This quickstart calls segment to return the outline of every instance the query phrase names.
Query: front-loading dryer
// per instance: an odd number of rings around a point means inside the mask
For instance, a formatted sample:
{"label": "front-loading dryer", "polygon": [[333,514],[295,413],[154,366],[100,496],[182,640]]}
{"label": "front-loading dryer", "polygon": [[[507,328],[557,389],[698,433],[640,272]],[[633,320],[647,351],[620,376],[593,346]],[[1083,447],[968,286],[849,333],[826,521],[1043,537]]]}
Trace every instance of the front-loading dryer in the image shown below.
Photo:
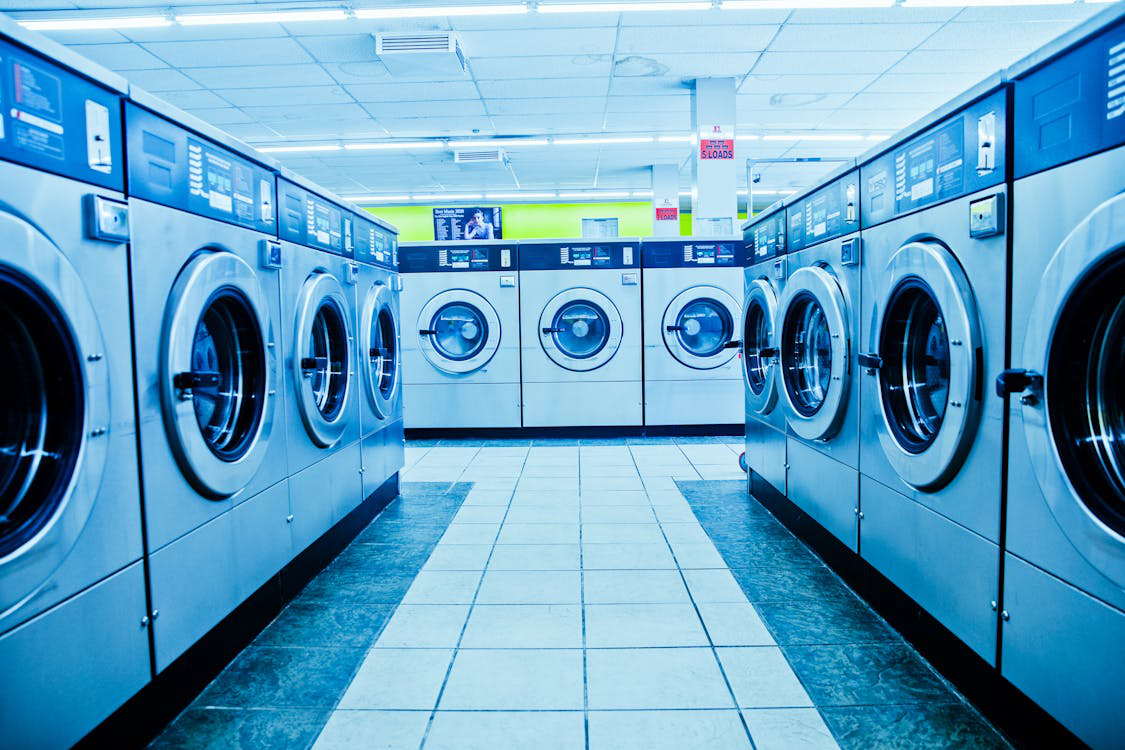
{"label": "front-loading dryer", "polygon": [[1013,265],[1011,315],[1011,366],[999,383],[1000,393],[1010,394],[1006,516],[1000,663],[1002,675],[1093,748],[1120,747],[1123,735],[1118,696],[1125,681],[1125,441],[1125,119],[1125,105],[1118,87],[1125,82],[1125,12],[1119,6],[1075,31],[1070,44],[1052,45],[1012,72],[1014,91]]}
{"label": "front-loading dryer", "polygon": [[156,669],[163,670],[288,562],[291,550],[280,361],[280,307],[273,174],[224,135],[135,88],[125,108],[132,243],[130,249],[133,326],[142,484],[147,532]]}
{"label": "front-loading dryer", "polygon": [[640,245],[638,239],[600,240],[538,240],[521,242],[519,256],[521,296],[521,364],[523,379],[523,425],[529,427],[642,426],[642,375]]}
{"label": "front-loading dryer", "polygon": [[787,491],[789,499],[847,546],[856,551],[859,504],[859,390],[855,375],[860,307],[859,258],[859,175],[853,164],[846,164],[813,189],[786,202],[787,279],[778,306],[777,327],[778,391],[787,419]]}
{"label": "front-loading dryer", "polygon": [[0,18],[0,301],[0,386],[4,401],[0,428],[0,745],[15,748],[65,748],[76,743],[150,680],[148,637],[137,463],[128,300],[128,212],[125,204],[121,100],[125,81]]}
{"label": "front-loading dryer", "polygon": [[745,259],[742,331],[742,371],[745,387],[745,454],[748,473],[749,490],[751,494],[773,491],[782,496],[786,496],[786,422],[784,409],[779,402],[778,345],[778,302],[783,293],[787,271],[786,216],[783,203],[779,201],[744,225]]}
{"label": "front-loading dryer", "polygon": [[284,264],[281,281],[283,373],[289,407],[286,411],[289,482],[294,548],[299,552],[318,539],[362,501],[360,430],[360,409],[362,377],[358,375],[356,294],[360,271],[354,257],[353,212],[342,201],[320,194],[316,186],[285,170],[278,177],[279,233]]}
{"label": "front-loading dryer", "polygon": [[900,136],[862,166],[864,268],[861,366],[862,404],[861,556],[987,662],[995,662],[1003,443],[1003,401],[984,384],[1004,367],[1006,341],[1007,217],[1007,90],[996,76],[964,94]]}
{"label": "front-loading dryer", "polygon": [[741,238],[687,238],[649,239],[642,242],[642,291],[644,322],[644,424],[657,426],[742,424],[744,400],[739,352],[739,327],[741,320],[744,252]]}
{"label": "front-loading dryer", "polygon": [[408,428],[517,428],[521,426],[518,248],[516,241],[492,241],[437,243],[403,243],[399,251],[403,281],[403,320],[407,326],[405,350],[405,409]]}
{"label": "front-loading dryer", "polygon": [[401,284],[397,266],[398,248],[397,230],[363,210],[354,214],[352,232],[355,258],[358,268],[355,333],[358,337],[357,354],[359,368],[362,497],[367,498],[398,473],[404,463],[400,297]]}

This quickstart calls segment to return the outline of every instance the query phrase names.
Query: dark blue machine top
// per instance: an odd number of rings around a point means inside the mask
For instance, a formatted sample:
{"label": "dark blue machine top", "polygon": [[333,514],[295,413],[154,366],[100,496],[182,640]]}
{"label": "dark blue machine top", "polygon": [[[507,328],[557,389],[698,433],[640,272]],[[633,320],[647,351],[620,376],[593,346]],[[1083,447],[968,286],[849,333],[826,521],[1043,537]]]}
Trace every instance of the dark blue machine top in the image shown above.
{"label": "dark blue machine top", "polygon": [[899,216],[1003,183],[1006,178],[1007,151],[1006,136],[1008,87],[1001,87],[906,141],[898,144],[861,167],[861,224],[865,228],[879,224]]}
{"label": "dark blue machine top", "polygon": [[550,270],[615,269],[638,268],[640,263],[640,244],[635,241],[600,241],[575,240],[546,243],[520,244],[519,265],[520,270]]}
{"label": "dark blue machine top", "polygon": [[362,213],[353,215],[354,226],[353,231],[354,257],[358,261],[392,270],[398,270],[398,239],[396,234],[366,217]]}
{"label": "dark blue machine top", "polygon": [[129,157],[128,191],[131,196],[271,234],[276,234],[276,207],[273,173],[266,168],[128,101],[125,106],[125,121]]}
{"label": "dark blue machine top", "polygon": [[642,247],[642,266],[649,268],[714,267],[742,267],[745,263],[744,243],[740,240],[693,240],[644,240]]}
{"label": "dark blue machine top", "polygon": [[122,136],[121,100],[119,95],[37,55],[0,39],[0,159],[14,162],[121,192],[125,182]]}
{"label": "dark blue machine top", "polygon": [[[345,243],[345,229],[350,230],[353,213],[344,208],[279,176],[277,182],[280,205],[279,235],[281,239],[346,257],[354,257],[353,239],[349,235]],[[349,219],[345,228],[345,217]]]}
{"label": "dark blue machine top", "polygon": [[786,207],[788,252],[792,252],[857,231],[859,227],[859,170],[854,170]]}
{"label": "dark blue machine top", "polygon": [[1016,80],[1014,87],[1014,119],[1015,123],[1014,178],[1020,178],[1125,143],[1125,22],[1100,31],[1066,52]]}
{"label": "dark blue machine top", "polygon": [[432,243],[405,246],[400,249],[400,265],[402,273],[501,271],[515,271],[518,267],[518,244],[513,241],[509,243],[483,244],[464,242]]}
{"label": "dark blue machine top", "polygon": [[768,215],[760,218],[753,224],[744,230],[744,239],[746,244],[745,259],[746,265],[751,265],[784,255],[789,251],[786,240],[786,212],[781,207]]}

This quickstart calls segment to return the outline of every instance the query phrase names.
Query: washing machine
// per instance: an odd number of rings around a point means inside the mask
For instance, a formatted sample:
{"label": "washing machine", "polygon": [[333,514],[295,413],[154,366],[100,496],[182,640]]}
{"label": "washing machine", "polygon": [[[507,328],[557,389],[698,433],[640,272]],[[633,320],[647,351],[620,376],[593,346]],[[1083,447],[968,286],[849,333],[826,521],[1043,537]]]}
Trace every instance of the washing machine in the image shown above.
{"label": "washing machine", "polygon": [[130,259],[140,456],[149,561],[156,670],[164,669],[289,561],[291,550],[280,351],[279,253],[272,171],[235,149],[237,143],[135,87],[125,108],[129,206],[132,229]]}
{"label": "washing machine", "polygon": [[397,266],[398,248],[397,229],[367,212],[360,210],[352,216],[354,254],[358,267],[355,331],[358,335],[359,382],[362,497],[367,498],[401,469],[404,463],[400,307],[400,279]]}
{"label": "washing machine", "polygon": [[523,425],[528,427],[639,426],[643,425],[640,254],[638,238],[592,242],[583,240],[541,240],[520,242],[519,261],[521,296],[521,365],[523,381]]}
{"label": "washing machine", "polygon": [[403,319],[407,327],[405,349],[405,409],[408,428],[517,428],[521,426],[518,251],[516,242],[495,240],[466,243],[404,243],[401,247],[401,270],[404,276]]}
{"label": "washing machine", "polygon": [[150,671],[130,347],[127,261],[128,211],[124,201],[124,168],[120,100],[125,81],[0,18],[0,319],[4,401],[0,446],[0,708],[0,744],[14,748],[69,748],[150,680]]}
{"label": "washing machine", "polygon": [[851,163],[842,166],[815,188],[786,201],[787,280],[778,307],[777,333],[779,396],[786,415],[787,492],[789,499],[854,551],[858,543],[859,390],[855,375],[860,303],[859,173]]}
{"label": "washing machine", "polygon": [[1093,748],[1120,747],[1123,734],[1118,697],[1125,680],[1125,395],[1122,389],[1125,349],[1125,101],[1121,97],[1125,59],[1125,14],[1120,6],[1077,30],[1078,45],[1056,44],[1014,71],[1014,122],[1013,241],[1017,262],[1013,265],[1011,315],[1011,366],[996,385],[1009,399],[1006,540],[1004,556],[1001,673]]}
{"label": "washing machine", "polygon": [[760,481],[782,496],[786,495],[786,425],[784,409],[779,403],[777,320],[779,300],[784,290],[786,275],[786,216],[783,204],[780,200],[744,225],[745,257],[742,330],[741,335],[745,417],[745,453],[751,494],[758,492]]}
{"label": "washing machine", "polygon": [[279,233],[284,264],[281,281],[283,370],[289,408],[286,414],[289,481],[295,551],[303,550],[349,513],[363,498],[361,447],[359,443],[362,378],[358,372],[356,330],[359,268],[354,259],[353,213],[342,201],[325,196],[316,186],[285,170],[278,175]]}
{"label": "washing machine", "polygon": [[642,241],[642,294],[644,318],[644,424],[649,425],[739,425],[744,419],[744,398],[739,354],[744,246],[741,238],[680,238],[670,241],[655,238]]}
{"label": "washing machine", "polygon": [[987,662],[995,664],[1003,449],[1003,400],[984,384],[1004,368],[1006,340],[1006,281],[1008,274],[1007,189],[1007,89],[996,75],[941,108],[862,166],[864,263],[860,398],[862,406],[861,555]]}

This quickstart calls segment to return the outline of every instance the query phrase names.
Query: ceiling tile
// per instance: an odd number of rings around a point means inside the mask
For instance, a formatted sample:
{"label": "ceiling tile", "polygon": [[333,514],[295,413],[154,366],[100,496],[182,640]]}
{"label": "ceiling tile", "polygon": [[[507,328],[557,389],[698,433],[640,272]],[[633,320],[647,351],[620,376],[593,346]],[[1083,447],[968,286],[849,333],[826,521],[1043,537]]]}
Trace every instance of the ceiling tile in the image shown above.
{"label": "ceiling tile", "polygon": [[690,113],[691,107],[691,101],[690,94],[686,92],[676,92],[667,94],[647,96],[611,95],[606,100],[606,110],[610,112],[679,112]]}
{"label": "ceiling tile", "polygon": [[739,94],[788,94],[851,93],[862,89],[877,78],[874,74],[854,75],[846,74],[803,75],[799,74],[771,74],[767,75],[755,73],[746,77],[739,89]]}
{"label": "ceiling tile", "polygon": [[530,115],[582,113],[602,113],[606,107],[606,97],[550,97],[519,99],[493,98],[485,99],[485,105],[490,113],[496,115]]}
{"label": "ceiling tile", "polygon": [[478,81],[479,93],[486,98],[541,98],[547,90],[554,97],[581,96],[605,96],[608,92],[609,80],[596,78],[568,78],[552,79],[548,84],[539,78],[499,81]]}
{"label": "ceiling tile", "polygon": [[650,57],[633,55],[624,57],[618,57],[614,69],[614,77],[647,77],[653,74],[674,76],[683,79],[702,77],[731,76],[740,77],[746,74],[760,58],[757,52],[743,53],[731,52],[724,54],[713,54],[695,53],[673,54],[661,53]]}
{"label": "ceiling tile", "polygon": [[774,25],[725,25],[721,26],[685,26],[670,34],[667,27],[631,26],[622,28],[618,37],[617,54],[629,54],[650,55],[660,53],[713,53],[718,50],[747,52],[765,50],[777,32],[779,27]]}
{"label": "ceiling tile", "polygon": [[882,8],[845,8],[836,8],[796,9],[788,19],[787,25],[804,24],[844,24],[848,25],[940,23],[950,20],[958,13],[959,8],[925,7],[904,8],[900,7]]}
{"label": "ceiling tile", "polygon": [[864,93],[941,93],[947,92],[951,95],[968,88],[980,78],[960,73],[931,73],[927,74],[884,74],[864,88]]}
{"label": "ceiling tile", "polygon": [[478,99],[457,100],[411,101],[408,102],[396,101],[373,102],[365,105],[365,109],[373,115],[379,118],[392,117],[464,117],[468,116],[481,117],[485,115],[484,104]]}
{"label": "ceiling tile", "polygon": [[941,24],[873,24],[865,25],[843,24],[812,24],[800,25],[786,24],[769,48],[771,52],[814,51],[832,50],[903,51],[912,49],[941,28]]}
{"label": "ceiling tile", "polygon": [[913,74],[931,73],[938,70],[943,73],[976,74],[978,80],[986,75],[1007,66],[1022,56],[1020,52],[1012,50],[981,50],[968,54],[956,51],[936,50],[915,50],[885,72],[892,74],[906,73]]}
{"label": "ceiling tile", "polygon": [[901,52],[871,52],[854,50],[852,51],[818,52],[765,52],[751,73],[755,75],[775,74],[810,75],[826,75],[837,74],[841,71],[846,71],[850,74],[881,73],[901,58]]}
{"label": "ceiling tile", "polygon": [[72,47],[75,51],[104,66],[116,71],[125,71],[137,69],[159,69],[169,67],[164,61],[138,46],[131,43],[115,44],[76,45]]}
{"label": "ceiling tile", "polygon": [[340,63],[351,62],[364,62],[373,63],[378,61],[376,53],[376,39],[369,34],[350,34],[333,36],[299,36],[296,41],[318,62]]}
{"label": "ceiling tile", "polygon": [[1005,49],[1026,51],[1030,52],[1054,38],[1061,32],[1058,22],[1034,22],[992,24],[951,22],[923,43],[920,50],[990,50]]}
{"label": "ceiling tile", "polygon": [[175,106],[185,109],[218,108],[229,107],[231,102],[209,90],[189,90],[187,91],[172,91],[164,92],[159,96]]}
{"label": "ceiling tile", "polygon": [[156,93],[197,89],[201,88],[199,84],[178,71],[168,68],[156,70],[141,70],[129,71],[127,77],[130,83],[150,92]]}
{"label": "ceiling tile", "polygon": [[357,103],[324,104],[313,107],[308,107],[291,97],[287,97],[283,100],[291,103],[279,103],[272,106],[253,106],[241,107],[245,112],[259,121],[272,123],[277,121],[320,120],[366,119],[370,115]]}
{"label": "ceiling tile", "polygon": [[[288,96],[306,105],[316,105],[346,103],[353,101],[344,89],[338,86],[294,86],[286,89]],[[236,106],[269,106],[279,104],[279,97],[276,90],[267,88],[249,88],[245,89],[223,89],[222,97]]]}
{"label": "ceiling tile", "polygon": [[[203,68],[182,68],[184,73],[206,87],[218,90],[248,88],[254,87],[263,88],[287,89],[295,86],[310,85],[330,85],[335,82],[320,66],[313,64],[303,65],[251,66]],[[279,92],[279,97],[285,96],[283,92]]]}
{"label": "ceiling tile", "polygon": [[193,115],[213,125],[219,126],[225,130],[229,130],[229,125],[254,123],[254,119],[241,110],[233,107],[207,107],[191,108],[183,107]]}
{"label": "ceiling tile", "polygon": [[612,69],[612,55],[608,54],[599,55],[553,56],[522,57],[516,65],[510,57],[486,57],[470,59],[470,66],[474,77],[479,80],[497,80],[533,77],[543,79],[578,77],[608,77]]}
{"label": "ceiling tile", "polygon": [[356,84],[350,84],[343,87],[358,101],[375,103],[387,101],[409,102],[416,101],[473,99],[479,98],[478,91],[470,79],[460,81],[428,82],[399,82]]}
{"label": "ceiling tile", "polygon": [[266,67],[286,64],[311,62],[312,58],[291,38],[268,38],[255,40],[246,44],[235,44],[225,41],[167,42],[145,43],[144,47],[170,64],[182,68],[253,65]]}
{"label": "ceiling tile", "polygon": [[556,29],[466,31],[462,35],[464,49],[471,62],[476,57],[492,57],[502,54],[509,57],[588,54],[609,54],[613,52],[615,41],[615,28],[587,28],[576,30],[572,33]]}

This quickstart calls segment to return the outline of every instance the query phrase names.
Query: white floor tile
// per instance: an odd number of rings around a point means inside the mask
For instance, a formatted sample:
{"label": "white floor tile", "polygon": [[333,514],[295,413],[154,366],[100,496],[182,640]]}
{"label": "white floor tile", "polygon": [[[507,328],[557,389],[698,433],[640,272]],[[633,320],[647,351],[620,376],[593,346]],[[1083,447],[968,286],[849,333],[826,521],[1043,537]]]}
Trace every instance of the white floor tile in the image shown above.
{"label": "white floor tile", "polygon": [[375,748],[382,750],[417,750],[425,734],[430,715],[429,710],[407,711],[335,710],[331,715],[313,746],[313,750],[351,750],[358,747]]}
{"label": "white floor tile", "polygon": [[574,750],[583,748],[585,743],[584,716],[581,711],[564,712],[546,711],[522,712],[469,712],[437,711],[425,745],[426,750],[557,750]]}
{"label": "white floor tile", "polygon": [[583,706],[583,658],[581,649],[568,650],[461,650],[457,654],[438,708],[444,710],[581,710]]}
{"label": "white floor tile", "polygon": [[416,650],[373,649],[368,654],[340,701],[339,709],[397,709],[432,710],[436,702],[453,654],[450,649]]}
{"label": "white floor tile", "polygon": [[469,605],[411,605],[403,604],[398,607],[377,640],[375,646],[381,648],[454,648],[457,643],[470,610]]}
{"label": "white floor tile", "polygon": [[751,746],[736,710],[696,710],[688,711],[663,710],[659,711],[591,711],[589,718],[589,750],[683,750],[687,748],[703,750],[750,750]]}
{"label": "white floor tile", "polygon": [[748,708],[812,707],[810,699],[778,647],[748,647],[744,648],[720,648],[716,650],[740,707]]}

